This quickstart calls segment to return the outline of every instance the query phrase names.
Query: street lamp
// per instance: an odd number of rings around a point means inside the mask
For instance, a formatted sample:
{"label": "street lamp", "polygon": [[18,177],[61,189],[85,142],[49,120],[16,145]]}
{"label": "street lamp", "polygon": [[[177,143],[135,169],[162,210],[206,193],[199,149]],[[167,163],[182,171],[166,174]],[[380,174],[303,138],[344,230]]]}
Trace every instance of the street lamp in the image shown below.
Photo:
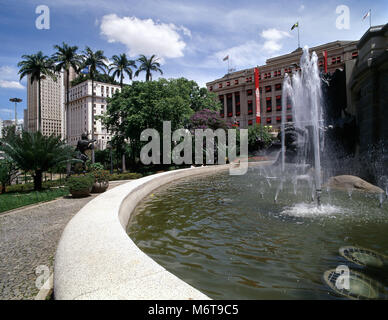
{"label": "street lamp", "polygon": [[107,145],[108,150],[109,148],[110,154],[110,174],[113,174],[113,165],[112,150],[113,149],[111,141],[109,141]]}
{"label": "street lamp", "polygon": [[15,104],[15,127],[17,127],[17,103],[23,102],[22,101],[22,99],[18,98],[13,98],[9,99],[10,102],[14,102]]}

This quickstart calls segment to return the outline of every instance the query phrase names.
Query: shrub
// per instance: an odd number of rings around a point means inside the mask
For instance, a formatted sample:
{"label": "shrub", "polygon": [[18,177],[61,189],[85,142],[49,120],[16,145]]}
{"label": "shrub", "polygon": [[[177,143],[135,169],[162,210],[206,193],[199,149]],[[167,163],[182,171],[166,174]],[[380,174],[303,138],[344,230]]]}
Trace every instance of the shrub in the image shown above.
{"label": "shrub", "polygon": [[126,180],[130,180],[142,178],[142,174],[138,173],[123,173],[119,174],[113,174],[109,176],[109,180],[112,181]]}
{"label": "shrub", "polygon": [[95,182],[101,183],[106,182],[107,182],[111,179],[110,178],[108,171],[102,170],[95,170],[90,173],[94,178]]}
{"label": "shrub", "polygon": [[69,191],[81,191],[89,189],[93,186],[94,182],[94,176],[92,175],[84,175],[82,176],[72,176],[68,178],[66,182],[66,186],[71,190]]}

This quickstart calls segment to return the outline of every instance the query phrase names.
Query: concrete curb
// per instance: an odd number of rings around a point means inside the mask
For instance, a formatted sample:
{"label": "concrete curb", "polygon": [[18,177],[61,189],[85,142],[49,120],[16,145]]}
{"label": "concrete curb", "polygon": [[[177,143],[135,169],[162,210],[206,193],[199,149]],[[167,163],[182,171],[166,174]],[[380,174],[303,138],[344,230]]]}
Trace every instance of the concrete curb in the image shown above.
{"label": "concrete curb", "polygon": [[229,165],[185,169],[161,173],[135,180],[117,187],[99,196],[88,203],[68,224],[63,233],[57,249],[54,268],[54,288],[55,298],[61,300],[152,300],[176,300],[209,299],[208,297],[166,270],[139,249],[126,233],[126,227],[132,212],[140,201],[152,191],[165,184],[183,178],[196,175],[209,174],[229,169]]}

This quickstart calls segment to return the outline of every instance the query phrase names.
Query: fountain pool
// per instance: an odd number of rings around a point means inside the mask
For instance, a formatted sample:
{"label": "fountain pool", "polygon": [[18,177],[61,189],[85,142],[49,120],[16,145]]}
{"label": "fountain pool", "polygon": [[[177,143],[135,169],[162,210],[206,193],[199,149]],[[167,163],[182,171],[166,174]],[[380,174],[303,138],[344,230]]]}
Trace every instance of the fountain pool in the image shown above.
{"label": "fountain pool", "polygon": [[[370,249],[388,257],[388,203],[384,202],[380,209],[378,195],[371,195],[354,191],[350,200],[348,192],[323,189],[320,209],[312,200],[309,183],[301,183],[297,188],[291,183],[283,183],[282,192],[278,193],[279,182],[275,177],[267,180],[262,174],[263,167],[252,167],[246,176],[230,176],[226,173],[183,179],[160,188],[141,202],[135,211],[128,225],[128,233],[139,248],[172,273],[214,299],[344,299],[324,283],[323,276],[326,271],[344,265],[355,271],[363,273],[380,283],[379,298],[384,298],[388,287],[388,261],[378,268],[372,269],[347,261],[340,253],[340,249],[347,246],[356,246]],[[273,196],[278,192],[276,204]]]}

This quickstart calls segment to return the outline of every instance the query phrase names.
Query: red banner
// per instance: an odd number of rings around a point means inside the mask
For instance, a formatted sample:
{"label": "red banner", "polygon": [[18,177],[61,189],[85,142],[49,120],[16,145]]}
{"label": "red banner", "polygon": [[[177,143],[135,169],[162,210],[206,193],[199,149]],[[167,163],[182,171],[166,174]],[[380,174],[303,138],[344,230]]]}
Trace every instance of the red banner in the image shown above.
{"label": "red banner", "polygon": [[324,60],[324,72],[327,73],[327,62],[328,58],[327,55],[327,51],[325,51],[323,52]]}
{"label": "red banner", "polygon": [[257,124],[261,124],[261,113],[260,108],[261,110],[260,99],[259,80],[259,69],[257,68],[254,69],[255,86],[256,104],[256,122]]}

